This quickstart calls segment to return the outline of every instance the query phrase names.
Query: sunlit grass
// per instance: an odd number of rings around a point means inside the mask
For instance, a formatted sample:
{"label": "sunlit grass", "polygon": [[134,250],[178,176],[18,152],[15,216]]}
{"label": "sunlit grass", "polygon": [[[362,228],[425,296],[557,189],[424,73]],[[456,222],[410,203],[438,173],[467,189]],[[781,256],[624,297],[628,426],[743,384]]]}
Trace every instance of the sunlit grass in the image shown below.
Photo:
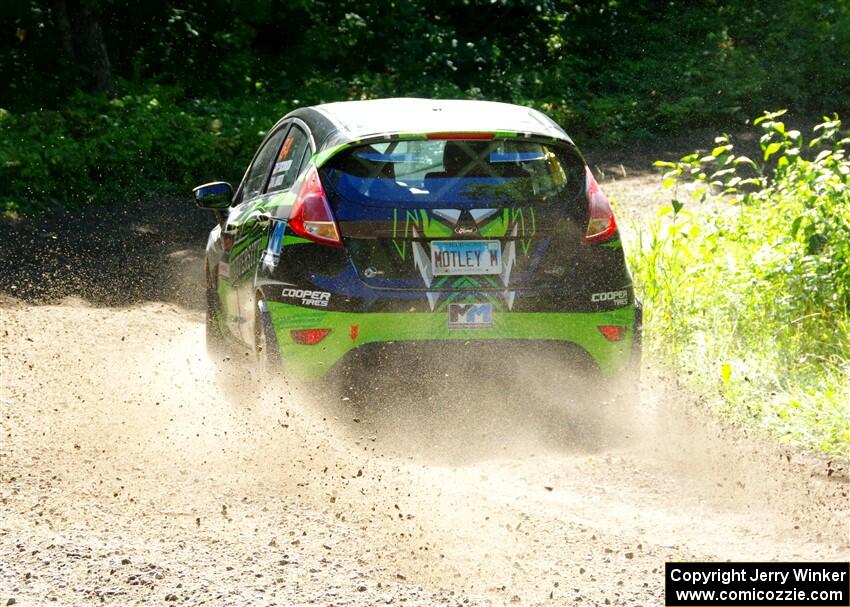
{"label": "sunlit grass", "polygon": [[[736,422],[766,430],[784,441],[831,454],[850,456],[850,268],[850,165],[843,153],[850,140],[840,138],[837,119],[817,129],[821,135],[830,134],[814,142],[816,160],[804,160],[800,152],[803,138],[770,115],[762,124],[766,134],[761,143],[766,160],[774,157],[770,168],[733,154],[728,138],[720,137],[711,156],[688,155],[681,162],[665,164],[668,187],[675,188],[673,201],[635,235],[630,256],[641,296],[645,302],[646,344],[651,353],[671,365],[710,395],[717,411]],[[685,200],[675,196],[685,190]]]}

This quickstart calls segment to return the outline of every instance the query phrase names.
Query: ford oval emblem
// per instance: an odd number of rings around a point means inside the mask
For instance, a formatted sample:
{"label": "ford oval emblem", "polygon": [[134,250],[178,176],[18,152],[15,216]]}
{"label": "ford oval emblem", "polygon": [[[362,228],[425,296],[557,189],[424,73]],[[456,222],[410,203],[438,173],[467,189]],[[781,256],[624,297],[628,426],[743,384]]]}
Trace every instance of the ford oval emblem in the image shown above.
{"label": "ford oval emblem", "polygon": [[470,226],[459,226],[454,229],[455,233],[459,235],[466,235],[473,234],[477,232],[477,228]]}

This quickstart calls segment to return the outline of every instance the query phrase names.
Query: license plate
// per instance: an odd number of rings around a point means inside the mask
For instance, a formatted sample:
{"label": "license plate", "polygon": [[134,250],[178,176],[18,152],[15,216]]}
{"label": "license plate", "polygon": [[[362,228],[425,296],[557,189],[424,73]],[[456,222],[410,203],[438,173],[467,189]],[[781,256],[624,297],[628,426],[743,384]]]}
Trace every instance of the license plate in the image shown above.
{"label": "license plate", "polygon": [[486,275],[499,274],[502,270],[500,241],[484,240],[468,241],[464,240],[457,240],[453,241],[431,241],[431,250],[432,272],[434,276],[461,275]]}
{"label": "license plate", "polygon": [[493,326],[492,313],[492,304],[488,303],[451,303],[447,306],[449,315],[448,324],[449,329],[489,328]]}

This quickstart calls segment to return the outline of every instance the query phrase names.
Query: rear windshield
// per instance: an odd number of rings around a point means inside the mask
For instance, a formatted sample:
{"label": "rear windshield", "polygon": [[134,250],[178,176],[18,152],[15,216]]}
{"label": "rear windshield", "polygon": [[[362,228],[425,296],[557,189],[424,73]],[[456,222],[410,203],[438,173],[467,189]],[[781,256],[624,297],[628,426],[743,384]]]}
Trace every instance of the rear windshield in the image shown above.
{"label": "rear windshield", "polygon": [[338,196],[347,201],[373,206],[407,206],[419,208],[438,208],[447,204],[458,206],[477,206],[483,203],[518,206],[569,202],[584,191],[585,175],[583,162],[572,147],[506,139],[489,141],[471,140],[423,140],[376,143],[352,148],[333,158],[323,171],[323,182],[334,198]]}

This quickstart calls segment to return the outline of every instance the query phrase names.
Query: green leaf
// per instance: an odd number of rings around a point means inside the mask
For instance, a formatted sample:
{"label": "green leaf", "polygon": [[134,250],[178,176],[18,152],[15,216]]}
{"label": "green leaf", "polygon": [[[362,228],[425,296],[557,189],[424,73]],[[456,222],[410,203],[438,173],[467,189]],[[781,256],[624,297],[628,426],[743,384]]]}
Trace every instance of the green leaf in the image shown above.
{"label": "green leaf", "polygon": [[791,235],[795,237],[800,227],[800,225],[803,219],[803,215],[799,215],[801,216],[796,217],[792,223],[791,228]]}
{"label": "green leaf", "polygon": [[826,149],[828,150],[822,150],[815,159],[815,163],[819,163],[821,162],[832,154],[832,150]]}
{"label": "green leaf", "polygon": [[671,205],[673,209],[674,216],[677,215],[684,205],[685,204],[676,199],[675,199],[671,201]]}
{"label": "green leaf", "polygon": [[734,159],[734,164],[748,164],[756,169],[757,167],[756,163],[747,156],[739,156]]}
{"label": "green leaf", "polygon": [[702,233],[702,229],[699,223],[693,223],[688,230],[687,235],[691,238],[697,238]]}
{"label": "green leaf", "polygon": [[729,385],[731,379],[732,369],[731,365],[727,364],[723,364],[721,367],[721,379],[725,385]]}
{"label": "green leaf", "polygon": [[663,181],[663,187],[664,189],[668,189],[673,186],[672,185],[676,183],[677,179],[674,177],[669,177]]}
{"label": "green leaf", "polygon": [[766,120],[772,120],[781,116],[787,112],[787,108],[782,110],[779,110],[775,112],[765,112],[763,116],[758,118],[754,120],[753,124],[757,125]]}
{"label": "green leaf", "polygon": [[733,168],[725,168],[727,169],[723,169],[719,170],[712,174],[712,178],[715,178],[724,176],[735,173],[735,169]]}
{"label": "green leaf", "polygon": [[781,150],[783,144],[776,142],[769,144],[766,148],[764,152],[764,161],[768,160],[770,156]]}

